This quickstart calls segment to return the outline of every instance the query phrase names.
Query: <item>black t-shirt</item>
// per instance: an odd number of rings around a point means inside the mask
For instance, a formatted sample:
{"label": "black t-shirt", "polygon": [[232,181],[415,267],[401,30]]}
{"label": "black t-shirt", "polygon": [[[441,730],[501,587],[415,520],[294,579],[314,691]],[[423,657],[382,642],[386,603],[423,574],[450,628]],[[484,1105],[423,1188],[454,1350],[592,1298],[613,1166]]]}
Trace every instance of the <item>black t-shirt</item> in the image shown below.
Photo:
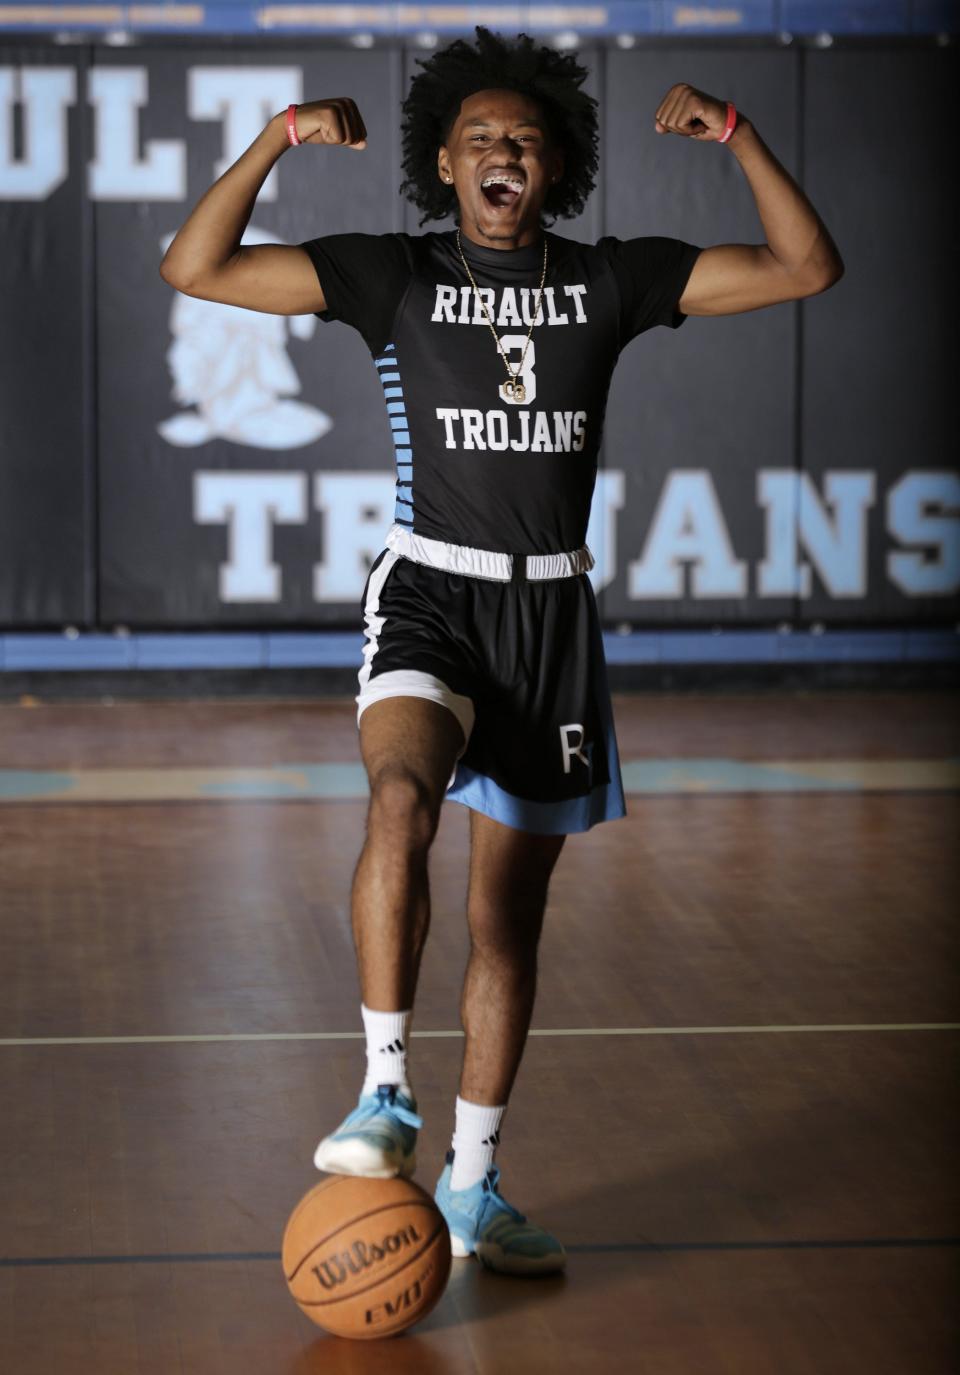
{"label": "black t-shirt", "polygon": [[[553,553],[579,548],[585,540],[609,384],[620,351],[632,338],[654,325],[679,326],[686,317],[676,309],[700,249],[677,239],[650,237],[622,241],[609,236],[590,246],[547,233],[548,267],[543,297],[521,375],[525,394],[522,400],[503,394],[508,372],[458,254],[455,232],[450,233],[324,236],[301,244],[313,260],[328,308],[318,318],[350,324],[362,334],[380,374],[393,436],[397,469],[396,521],[424,537],[506,553]],[[522,358],[542,272],[543,242],[517,250],[489,249],[462,238],[463,251],[514,373]]]}

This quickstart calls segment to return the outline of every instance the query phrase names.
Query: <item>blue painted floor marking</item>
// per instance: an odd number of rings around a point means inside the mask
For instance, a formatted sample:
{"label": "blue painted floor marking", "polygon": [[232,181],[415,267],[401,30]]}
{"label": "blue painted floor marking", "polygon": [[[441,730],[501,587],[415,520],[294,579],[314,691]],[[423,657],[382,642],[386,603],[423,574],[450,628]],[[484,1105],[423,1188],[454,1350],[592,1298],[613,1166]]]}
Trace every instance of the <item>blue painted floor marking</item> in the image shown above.
{"label": "blue painted floor marking", "polygon": [[[0,770],[0,803],[50,802],[79,803],[276,800],[355,800],[367,797],[367,781],[360,761],[310,763],[297,762],[245,767],[96,768],[67,770]],[[717,758],[668,758],[624,761],[622,770],[625,793],[635,796],[892,792],[960,792],[960,759],[818,759],[751,761]]]}

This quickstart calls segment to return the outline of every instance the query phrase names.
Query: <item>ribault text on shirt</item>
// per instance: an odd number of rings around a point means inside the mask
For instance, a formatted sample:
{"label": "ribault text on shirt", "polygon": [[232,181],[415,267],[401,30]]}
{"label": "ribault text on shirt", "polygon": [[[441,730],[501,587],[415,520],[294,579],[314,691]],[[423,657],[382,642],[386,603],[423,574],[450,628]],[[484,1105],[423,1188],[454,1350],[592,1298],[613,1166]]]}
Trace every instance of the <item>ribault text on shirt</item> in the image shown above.
{"label": "ribault text on shirt", "polygon": [[434,323],[488,325],[491,320],[496,328],[546,325],[551,326],[587,323],[587,315],[583,303],[587,288],[585,284],[568,284],[561,287],[548,286],[543,289],[541,304],[535,319],[533,313],[538,296],[537,288],[501,288],[498,293],[493,288],[479,287],[475,292],[471,285],[458,286],[436,284],[435,306],[430,320]]}

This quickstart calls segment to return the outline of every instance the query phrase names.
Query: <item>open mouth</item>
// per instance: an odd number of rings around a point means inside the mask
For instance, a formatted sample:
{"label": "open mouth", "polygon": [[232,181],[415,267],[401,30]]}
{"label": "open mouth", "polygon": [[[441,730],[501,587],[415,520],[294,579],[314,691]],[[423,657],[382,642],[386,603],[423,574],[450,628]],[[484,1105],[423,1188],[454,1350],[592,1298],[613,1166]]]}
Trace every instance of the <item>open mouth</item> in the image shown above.
{"label": "open mouth", "polygon": [[519,178],[498,174],[485,177],[481,184],[481,191],[488,203],[497,208],[503,208],[511,206],[516,200],[524,189],[523,183]]}

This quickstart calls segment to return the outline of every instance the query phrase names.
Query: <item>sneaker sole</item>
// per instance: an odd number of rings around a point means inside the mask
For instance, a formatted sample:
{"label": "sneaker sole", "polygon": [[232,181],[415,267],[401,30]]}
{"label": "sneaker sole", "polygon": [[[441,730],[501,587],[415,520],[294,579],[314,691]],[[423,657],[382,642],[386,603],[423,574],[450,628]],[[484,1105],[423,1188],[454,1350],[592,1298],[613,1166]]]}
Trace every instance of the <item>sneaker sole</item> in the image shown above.
{"label": "sneaker sole", "polygon": [[416,1168],[416,1157],[414,1153],[399,1160],[362,1142],[357,1138],[339,1141],[328,1138],[320,1143],[314,1155],[314,1163],[317,1169],[329,1173],[370,1178],[412,1177]]}
{"label": "sneaker sole", "polygon": [[566,1254],[559,1256],[547,1256],[539,1260],[529,1257],[512,1257],[498,1246],[486,1246],[478,1242],[473,1250],[455,1233],[451,1233],[451,1252],[454,1259],[468,1259],[475,1255],[478,1261],[486,1268],[498,1273],[511,1274],[525,1274],[529,1275],[559,1273],[566,1268]]}
{"label": "sneaker sole", "polygon": [[537,1275],[561,1273],[566,1267],[566,1253],[550,1255],[539,1258],[524,1256],[512,1256],[497,1245],[478,1242],[475,1249],[475,1253],[478,1259],[486,1268],[498,1273],[518,1275]]}

